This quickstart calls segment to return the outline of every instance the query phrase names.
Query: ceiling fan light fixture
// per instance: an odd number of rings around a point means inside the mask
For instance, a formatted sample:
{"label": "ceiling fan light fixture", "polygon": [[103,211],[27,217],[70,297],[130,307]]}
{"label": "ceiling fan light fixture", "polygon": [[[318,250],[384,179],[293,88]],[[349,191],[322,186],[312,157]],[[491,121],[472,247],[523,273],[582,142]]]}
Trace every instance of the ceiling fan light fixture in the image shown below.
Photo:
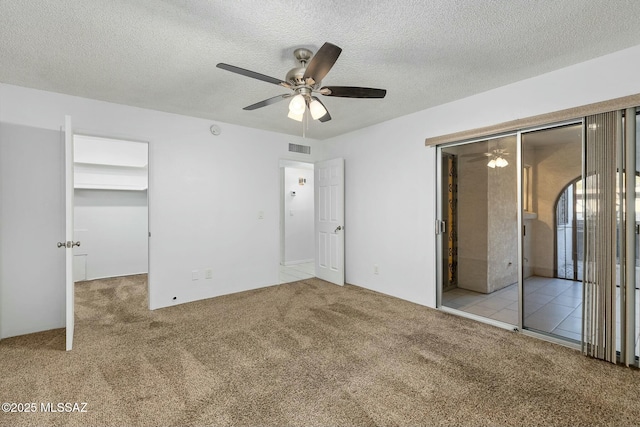
{"label": "ceiling fan light fixture", "polygon": [[[303,95],[299,94],[295,96],[294,96],[290,102],[289,107],[290,113],[297,115],[301,115],[304,113],[306,106],[306,101]],[[291,115],[288,116],[291,117]]]}
{"label": "ceiling fan light fixture", "polygon": [[505,167],[509,164],[507,160],[502,157],[498,157],[496,160],[496,167],[500,167],[501,168]]}
{"label": "ceiling fan light fixture", "polygon": [[488,167],[490,168],[494,168],[496,167],[496,163],[497,163],[495,159],[492,158],[487,164]]}
{"label": "ceiling fan light fixture", "polygon": [[291,110],[288,114],[288,117],[292,119],[297,121],[302,122],[304,115],[304,110],[300,113],[295,113],[292,111]]}
{"label": "ceiling fan light fixture", "polygon": [[322,104],[322,103],[316,100],[312,100],[309,105],[309,109],[312,117],[314,120],[318,120],[326,114],[327,114],[327,110],[325,108]]}

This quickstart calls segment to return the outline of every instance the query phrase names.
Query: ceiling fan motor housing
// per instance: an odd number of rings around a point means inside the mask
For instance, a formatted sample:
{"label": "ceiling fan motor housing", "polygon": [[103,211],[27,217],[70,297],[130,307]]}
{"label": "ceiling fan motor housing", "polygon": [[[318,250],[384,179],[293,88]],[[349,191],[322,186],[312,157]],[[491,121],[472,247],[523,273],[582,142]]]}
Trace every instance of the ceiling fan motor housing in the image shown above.
{"label": "ceiling fan motor housing", "polygon": [[299,64],[299,66],[292,69],[287,73],[285,81],[291,84],[295,88],[298,86],[305,86],[314,89],[319,88],[321,82],[309,81],[305,81],[304,76],[307,65],[313,56],[313,52],[305,48],[299,48],[294,51],[294,56]]}
{"label": "ceiling fan motor housing", "polygon": [[306,68],[302,67],[297,67],[292,69],[288,72],[286,76],[285,81],[290,83],[294,86],[298,86],[305,85],[305,82],[303,78]]}

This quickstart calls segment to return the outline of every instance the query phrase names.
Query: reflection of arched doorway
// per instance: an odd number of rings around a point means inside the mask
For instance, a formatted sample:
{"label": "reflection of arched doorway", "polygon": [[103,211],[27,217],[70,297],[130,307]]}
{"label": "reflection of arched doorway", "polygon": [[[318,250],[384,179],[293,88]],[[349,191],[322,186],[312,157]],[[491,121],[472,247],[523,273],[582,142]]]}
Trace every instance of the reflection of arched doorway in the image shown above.
{"label": "reflection of arched doorway", "polygon": [[[555,248],[555,276],[559,278],[582,281],[583,277],[583,213],[582,180],[580,176],[565,187],[557,199],[555,205],[555,237],[556,241]],[[636,251],[636,269],[640,268],[640,241],[637,236],[640,232],[640,222],[636,221]],[[636,171],[635,182],[636,189],[640,189],[640,174]],[[620,254],[619,241],[617,238],[616,252],[617,264],[620,264],[619,258]],[[637,274],[636,288],[639,288],[640,274]],[[616,195],[616,212],[619,208],[618,194]],[[640,205],[635,208],[640,213]],[[617,226],[616,235],[620,232]],[[635,202],[638,206],[638,198]]]}
{"label": "reflection of arched doorway", "polygon": [[556,277],[565,279],[582,281],[583,275],[583,213],[582,180],[579,176],[566,186],[557,199],[555,205],[555,238],[556,242],[555,249],[556,254],[555,259],[555,273]]}

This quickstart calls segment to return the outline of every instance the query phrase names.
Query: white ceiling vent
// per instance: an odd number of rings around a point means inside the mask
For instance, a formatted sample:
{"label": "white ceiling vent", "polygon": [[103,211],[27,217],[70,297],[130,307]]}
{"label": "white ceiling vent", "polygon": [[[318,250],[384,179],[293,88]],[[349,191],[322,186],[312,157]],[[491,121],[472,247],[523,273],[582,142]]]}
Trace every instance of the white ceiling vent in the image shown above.
{"label": "white ceiling vent", "polygon": [[311,152],[311,148],[312,147],[303,145],[289,143],[289,152],[292,152],[306,154],[310,154]]}

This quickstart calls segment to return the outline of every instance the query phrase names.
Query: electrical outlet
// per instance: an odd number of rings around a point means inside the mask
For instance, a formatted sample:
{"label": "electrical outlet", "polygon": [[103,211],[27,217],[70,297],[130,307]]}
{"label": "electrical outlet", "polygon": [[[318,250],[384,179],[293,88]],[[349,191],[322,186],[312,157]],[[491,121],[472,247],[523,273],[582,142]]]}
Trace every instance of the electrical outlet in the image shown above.
{"label": "electrical outlet", "polygon": [[379,273],[379,269],[377,264],[374,264],[373,269],[374,274],[378,275]]}
{"label": "electrical outlet", "polygon": [[192,270],[192,280],[194,281],[199,279],[200,278],[199,271],[197,270]]}
{"label": "electrical outlet", "polygon": [[264,219],[264,211],[259,211],[258,214],[258,219],[260,219],[260,220]]}
{"label": "electrical outlet", "polygon": [[210,268],[204,270],[205,278],[206,279],[212,279],[212,269]]}

